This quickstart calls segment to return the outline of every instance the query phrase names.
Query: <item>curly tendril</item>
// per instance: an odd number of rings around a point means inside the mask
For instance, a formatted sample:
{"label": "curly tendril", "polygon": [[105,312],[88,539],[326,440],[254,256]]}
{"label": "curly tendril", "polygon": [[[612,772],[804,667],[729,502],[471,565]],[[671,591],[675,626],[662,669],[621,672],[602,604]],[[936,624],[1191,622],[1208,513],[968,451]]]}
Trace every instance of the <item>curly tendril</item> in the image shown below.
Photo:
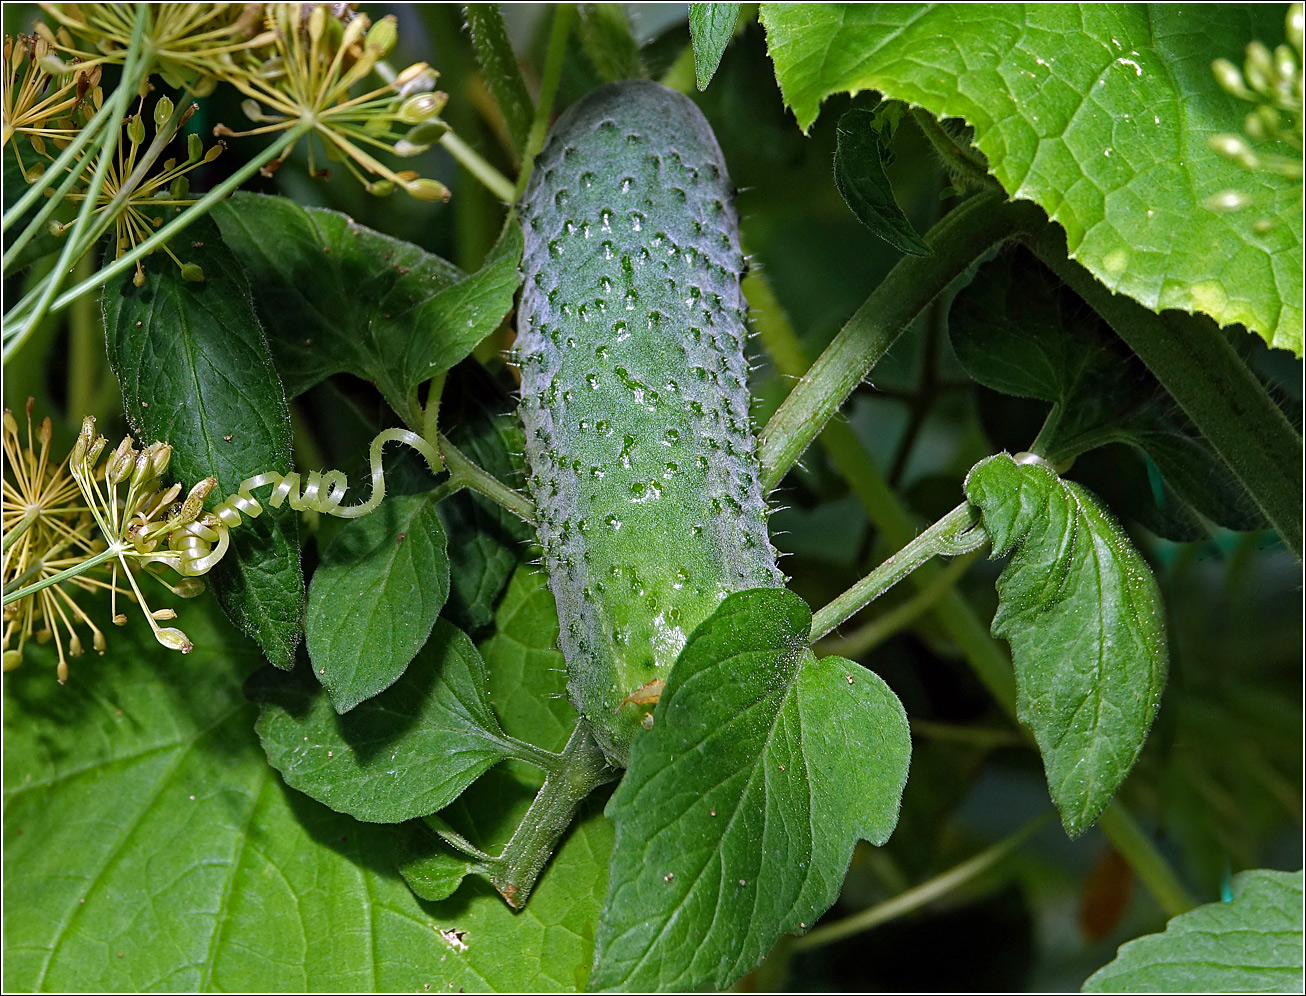
{"label": "curly tendril", "polygon": [[378,434],[370,444],[369,457],[372,488],[370,497],[360,504],[341,507],[349,484],[346,475],[338,470],[310,472],[304,480],[297,471],[286,474],[266,472],[247,479],[240,484],[236,492],[202,515],[189,514],[186,505],[201,503],[216,483],[212,477],[197,485],[170,525],[168,554],[158,555],[183,576],[197,576],[205,573],[221,561],[230,545],[230,530],[241,524],[243,515],[252,519],[261,515],[263,507],[251,493],[253,489],[274,485],[273,492],[264,500],[274,509],[287,502],[296,511],[315,511],[343,518],[356,518],[372,512],[385,497],[385,486],[382,451],[387,442],[402,442],[419,452],[433,472],[439,473],[443,462],[437,449],[415,432],[393,427]]}

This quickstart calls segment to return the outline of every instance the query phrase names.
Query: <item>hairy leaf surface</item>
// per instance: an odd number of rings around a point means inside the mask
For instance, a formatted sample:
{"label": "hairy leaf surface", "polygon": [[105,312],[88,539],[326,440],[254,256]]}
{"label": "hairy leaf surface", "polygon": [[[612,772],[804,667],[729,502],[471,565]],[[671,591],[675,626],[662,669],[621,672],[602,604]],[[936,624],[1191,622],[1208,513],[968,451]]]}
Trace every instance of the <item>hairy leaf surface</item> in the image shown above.
{"label": "hairy leaf surface", "polygon": [[723,988],[760,962],[780,934],[808,929],[836,898],[858,838],[882,844],[895,827],[910,754],[910,738],[902,705],[880,678],[856,664],[833,656],[818,661],[807,646],[812,614],[800,598],[784,589],[755,589],[726,597],[718,610],[694,631],[672,672],[654,714],[654,727],[634,740],[630,767],[607,808],[617,830],[608,897],[600,923],[592,988],[638,990]]}
{"label": "hairy leaf surface", "polygon": [[[1275,345],[1302,354],[1302,227],[1300,181],[1248,170],[1213,153],[1207,142],[1214,133],[1239,132],[1250,106],[1220,89],[1210,68],[1216,57],[1238,59],[1249,40],[1260,39],[1271,47],[1283,40],[1283,6],[1219,5],[1195,12],[1171,4],[1081,5],[763,4],[761,14],[782,92],[804,130],[816,119],[822,101],[832,93],[870,89],[970,124],[993,174],[1012,197],[1037,201],[1066,231],[1070,254],[1111,289],[1127,294],[1153,310],[1202,311],[1224,324],[1242,323]],[[1230,188],[1258,198],[1260,206],[1233,213],[1212,211],[1205,201]]]}
{"label": "hairy leaf surface", "polygon": [[1210,903],[1171,919],[1164,933],[1149,935],[1124,944],[1115,959],[1084,982],[1084,992],[1301,992],[1303,977],[1303,873],[1255,870],[1241,873],[1232,880],[1232,901]]}
{"label": "hairy leaf surface", "polygon": [[[143,287],[135,288],[128,273],[106,285],[103,301],[108,357],[121,387],[127,419],[141,442],[165,441],[174,445],[170,473],[188,487],[209,476],[216,477],[221,497],[235,492],[242,480],[265,471],[290,471],[290,428],[286,398],[253,307],[244,274],[211,222],[202,221],[188,231],[187,261],[203,266],[204,282],[185,281],[175,266],[158,266],[148,271]],[[302,631],[304,584],[300,566],[297,518],[288,506],[265,512],[231,531],[232,550],[208,576],[225,610],[239,626],[257,639],[271,663],[282,668],[291,668]]]}
{"label": "hairy leaf surface", "polygon": [[741,3],[690,3],[688,18],[693,43],[696,83],[699,90],[705,90],[718,67],[725,50],[733,36],[738,19]]}
{"label": "hairy leaf surface", "polygon": [[1044,760],[1050,791],[1068,834],[1079,835],[1098,817],[1135,762],[1159,704],[1168,665],[1164,610],[1153,574],[1110,514],[1085,488],[1060,479],[1048,466],[1018,463],[1002,453],[976,464],[966,479],[966,497],[981,509],[995,558],[1015,549],[998,582],[999,606],[992,625],[993,634],[1009,640],[1016,672],[1019,718],[1032,729]]}

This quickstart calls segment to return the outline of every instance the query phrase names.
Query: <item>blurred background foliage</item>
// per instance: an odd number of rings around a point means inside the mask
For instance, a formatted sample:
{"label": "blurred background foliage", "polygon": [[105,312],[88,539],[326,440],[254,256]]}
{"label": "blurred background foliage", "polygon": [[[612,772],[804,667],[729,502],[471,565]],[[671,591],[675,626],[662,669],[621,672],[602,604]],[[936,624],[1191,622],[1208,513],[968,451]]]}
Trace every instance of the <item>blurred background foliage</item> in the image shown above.
{"label": "blurred background foliage", "polygon": [[[1170,614],[1171,676],[1154,730],[1121,795],[1199,902],[1217,900],[1240,869],[1300,867],[1302,850],[1302,568],[1272,532],[1234,533],[1218,529],[1204,542],[1171,543],[1126,520],[1127,529],[1156,571]],[[998,866],[914,913],[835,943],[778,956],[741,982],[744,989],[962,991],[1073,990],[1125,940],[1163,928],[1166,916],[1097,829],[1073,841],[1048,823]],[[676,71],[717,132],[735,183],[750,271],[763,277],[810,359],[816,356],[900,256],[854,219],[832,181],[836,122],[848,106],[871,106],[875,95],[832,97],[807,137],[781,102],[761,28],[754,20],[735,38],[707,92],[693,91],[684,4],[628,4],[645,71],[655,79]],[[905,585],[841,628],[840,650],[881,674],[902,699],[913,725],[914,754],[899,827],[885,848],[858,847],[840,900],[822,922],[834,921],[884,901],[995,843],[1049,808],[1039,757],[990,698],[929,612],[914,612],[893,626],[868,627],[916,594]],[[1045,408],[998,395],[969,381],[949,345],[947,294],[892,349],[844,410],[846,420],[921,525],[957,504],[964,471],[995,449],[1025,449],[1037,432]],[[498,234],[506,208],[435,146],[416,167],[452,190],[449,204],[369,196],[343,172],[327,180],[309,177],[302,153],[250,188],[349,213],[369,227],[417,244],[470,271],[478,267]],[[892,552],[821,448],[814,446],[776,494],[772,533],[794,590],[819,607]],[[56,418],[56,445],[70,444],[83,411],[98,411],[107,436],[123,431],[115,382],[105,360],[98,306],[85,302],[50,319],[4,372],[4,405],[19,411],[28,395]],[[399,17],[398,66],[423,59],[436,68],[450,100],[444,116],[464,139],[509,176],[514,169],[501,117],[479,74],[457,4],[361,4],[375,18],[391,12]],[[334,466],[362,451],[387,411],[371,385],[340,374],[292,404],[297,460],[303,466]],[[930,146],[908,116],[894,138],[888,173],[900,205],[919,232],[946,211],[953,188]],[[1300,364],[1236,330],[1230,333],[1299,424],[1302,398]],[[504,9],[528,86],[536,86],[552,12],[547,4],[512,4]],[[516,383],[500,336],[477,350],[484,373],[462,371],[455,382],[476,386],[477,403],[510,412]],[[957,584],[981,619],[991,619],[998,564],[975,558]],[[755,342],[755,424],[763,424],[790,388]],[[559,94],[558,111],[602,81],[574,35]],[[238,96],[222,88],[203,104],[189,131],[243,121]],[[1107,492],[1127,474],[1104,449],[1066,475]],[[207,190],[249,155],[248,139],[236,139],[228,153],[193,177],[193,187]],[[36,11],[32,4],[4,4],[5,32],[27,30]],[[6,295],[18,293],[22,276],[4,286]]]}

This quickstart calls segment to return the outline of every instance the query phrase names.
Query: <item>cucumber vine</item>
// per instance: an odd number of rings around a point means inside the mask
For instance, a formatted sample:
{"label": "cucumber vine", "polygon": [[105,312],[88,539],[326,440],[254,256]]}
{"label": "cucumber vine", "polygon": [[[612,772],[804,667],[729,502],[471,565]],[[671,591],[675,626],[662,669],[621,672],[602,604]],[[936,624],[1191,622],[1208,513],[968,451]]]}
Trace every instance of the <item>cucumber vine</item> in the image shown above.
{"label": "cucumber vine", "polygon": [[[1228,715],[1274,732],[1276,700],[1246,663],[1230,689],[1199,667],[1212,617],[1179,582],[1216,550],[1249,571],[1302,553],[1301,418],[1271,381],[1281,346],[1300,354],[1301,12],[1215,6],[1199,14],[1083,6],[985,12],[874,5],[703,4],[651,42],[620,5],[554,4],[522,53],[511,12],[493,3],[372,17],[347,4],[47,4],[33,28],[4,42],[5,385],[3,543],[5,712],[6,768],[6,986],[268,988],[302,941],[303,988],[354,988],[358,958],[375,988],[664,989],[819,987],[813,954],[957,891],[1024,875],[1010,855],[1045,863],[1055,817],[1081,865],[1105,847],[1104,874],[1144,885],[1148,907],[1099,915],[1109,942],[1171,917],[1167,933],[1129,946],[1085,984],[1173,988],[1166,964],[1212,964],[1200,938],[1228,931],[1231,956],[1267,988],[1293,969],[1256,945],[1302,926],[1274,918],[1301,898],[1301,874],[1255,870],[1298,809],[1300,712],[1289,702],[1287,755],[1250,745]],[[115,926],[102,899],[148,888],[187,967]],[[1036,756],[1046,782],[1024,791],[1007,757]],[[1233,801],[1199,818],[1166,794],[1187,785],[1194,798]],[[983,808],[1023,814],[995,836],[966,814]],[[119,827],[111,854],[84,827]],[[1072,970],[1108,959],[1087,940]],[[229,867],[212,897],[198,879]],[[1210,974],[1212,991],[1252,985]]]}

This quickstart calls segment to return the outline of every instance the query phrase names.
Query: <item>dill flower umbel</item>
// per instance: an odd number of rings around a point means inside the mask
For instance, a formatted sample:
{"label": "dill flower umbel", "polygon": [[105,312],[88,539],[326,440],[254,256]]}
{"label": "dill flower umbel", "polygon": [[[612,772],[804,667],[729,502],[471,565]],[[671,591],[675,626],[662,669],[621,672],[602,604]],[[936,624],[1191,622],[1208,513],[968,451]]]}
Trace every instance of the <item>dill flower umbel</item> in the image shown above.
{"label": "dill flower umbel", "polygon": [[17,421],[7,409],[4,414],[4,666],[7,671],[21,664],[27,640],[56,641],[60,683],[69,677],[68,659],[84,653],[79,628],[90,630],[92,646],[102,654],[108,641],[76,597],[80,593],[110,592],[110,616],[116,625],[126,624],[127,616],[118,611],[118,596],[140,605],[159,644],[186,653],[193,646],[182,630],[158,625],[177,616],[173,608],[150,610],[137,578],[145,570],[180,597],[197,596],[205,586],[194,577],[182,577],[173,585],[159,576],[164,569],[182,570],[187,554],[171,547],[180,530],[201,517],[203,502],[215,482],[206,478],[179,504],[180,486],[161,483],[171,458],[171,447],[160,442],[138,449],[129,435],[103,461],[108,441],[95,433],[95,419],[87,416],[70,455],[56,467],[48,457],[52,427],[47,417],[33,433],[29,401],[26,440],[19,433]]}
{"label": "dill flower umbel", "polygon": [[[266,11],[266,31],[259,39],[267,44],[247,49],[231,61],[222,78],[248,96],[242,108],[257,127],[238,132],[219,125],[214,134],[241,137],[307,128],[310,137],[309,170],[319,174],[315,148],[319,142],[329,160],[340,162],[372,193],[387,194],[398,188],[421,200],[448,200],[449,192],[442,184],[411,171],[394,171],[369,150],[377,150],[402,157],[424,152],[448,130],[439,117],[447,96],[433,89],[437,74],[425,63],[411,64],[391,81],[355,96],[351,92],[362,84],[394,46],[397,35],[392,15],[372,25],[367,15],[352,12],[346,5],[268,4]],[[337,17],[328,7],[341,8]]]}

